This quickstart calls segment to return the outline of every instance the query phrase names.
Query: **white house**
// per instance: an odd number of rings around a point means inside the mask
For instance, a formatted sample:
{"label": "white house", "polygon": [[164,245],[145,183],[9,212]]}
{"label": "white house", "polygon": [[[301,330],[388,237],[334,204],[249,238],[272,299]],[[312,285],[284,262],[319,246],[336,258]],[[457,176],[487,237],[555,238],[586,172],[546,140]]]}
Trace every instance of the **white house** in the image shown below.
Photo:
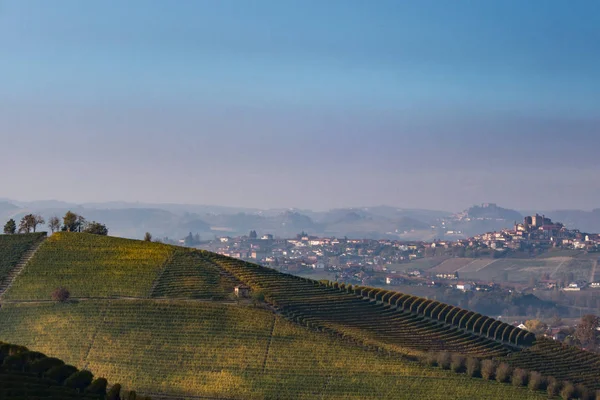
{"label": "white house", "polygon": [[464,291],[468,291],[472,290],[472,285],[468,283],[461,283],[463,284],[458,284],[456,285],[456,289]]}

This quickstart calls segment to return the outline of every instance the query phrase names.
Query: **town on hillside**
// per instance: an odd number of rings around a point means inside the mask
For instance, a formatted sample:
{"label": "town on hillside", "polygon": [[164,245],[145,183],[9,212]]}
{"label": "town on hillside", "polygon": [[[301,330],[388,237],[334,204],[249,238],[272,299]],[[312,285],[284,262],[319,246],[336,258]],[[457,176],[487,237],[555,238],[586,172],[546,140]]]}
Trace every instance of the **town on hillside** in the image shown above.
{"label": "town on hillside", "polygon": [[[532,283],[540,289],[553,289],[557,287],[567,290],[580,290],[586,288],[600,288],[600,281],[595,281],[593,273],[586,279],[578,279],[567,274],[559,278],[543,271],[537,277],[531,273],[525,278],[516,276],[510,271],[494,276],[488,272],[506,264],[516,263],[552,255],[563,255],[569,252],[586,253],[593,259],[596,252],[600,257],[600,234],[583,233],[575,229],[568,229],[562,224],[537,214],[525,218],[511,229],[485,233],[468,238],[453,241],[437,240],[430,242],[410,242],[384,239],[376,240],[370,239],[328,238],[312,236],[303,232],[294,238],[277,238],[270,234],[258,235],[256,231],[251,231],[248,235],[237,237],[225,236],[202,242],[190,234],[188,238],[181,240],[181,244],[195,244],[200,248],[228,256],[272,267],[284,272],[295,273],[318,271],[334,273],[336,280],[367,285],[382,284],[444,285],[449,284],[460,290],[489,290],[499,283],[510,281],[518,283],[521,278],[524,284]],[[552,265],[553,271],[559,269]]]}

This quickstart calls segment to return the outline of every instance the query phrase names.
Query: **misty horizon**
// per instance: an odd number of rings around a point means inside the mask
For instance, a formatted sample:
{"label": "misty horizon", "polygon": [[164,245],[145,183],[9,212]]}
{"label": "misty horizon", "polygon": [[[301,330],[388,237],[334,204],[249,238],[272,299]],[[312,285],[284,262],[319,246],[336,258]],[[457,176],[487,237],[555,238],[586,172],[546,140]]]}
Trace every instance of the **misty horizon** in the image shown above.
{"label": "misty horizon", "polygon": [[114,200],[155,203],[211,204],[257,208],[306,208],[322,210],[368,204],[388,204],[394,207],[458,211],[477,203],[493,202],[510,209],[594,209],[600,207],[600,157],[600,103],[598,2],[584,0],[571,5],[560,1],[446,3],[381,1],[372,6],[360,1],[243,2],[227,1],[168,2],[64,1],[56,3],[33,1],[4,1],[0,10],[0,46],[5,50],[0,68],[0,141],[3,149],[0,197],[24,199],[55,198],[78,203]]}

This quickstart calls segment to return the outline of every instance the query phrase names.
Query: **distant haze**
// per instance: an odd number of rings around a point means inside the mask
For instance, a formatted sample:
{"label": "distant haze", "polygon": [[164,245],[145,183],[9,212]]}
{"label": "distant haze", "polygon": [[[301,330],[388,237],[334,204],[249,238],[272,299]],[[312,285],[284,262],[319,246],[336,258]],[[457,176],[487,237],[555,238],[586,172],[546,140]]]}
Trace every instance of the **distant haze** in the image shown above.
{"label": "distant haze", "polygon": [[183,203],[266,208],[295,207],[322,210],[339,207],[386,204],[398,207],[458,211],[472,204],[492,201],[514,209],[600,208],[600,27],[600,2],[595,0],[570,2],[549,0],[447,1],[348,0],[196,1],[62,1],[4,0],[0,5],[0,196],[22,200],[55,199],[81,203],[117,200],[153,203]]}

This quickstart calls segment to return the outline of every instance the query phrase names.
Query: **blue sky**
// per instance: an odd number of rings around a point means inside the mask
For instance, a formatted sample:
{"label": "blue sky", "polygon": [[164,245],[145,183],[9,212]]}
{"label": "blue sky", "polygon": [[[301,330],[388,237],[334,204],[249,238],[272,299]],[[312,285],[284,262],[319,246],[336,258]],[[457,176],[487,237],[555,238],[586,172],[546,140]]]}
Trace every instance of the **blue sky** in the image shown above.
{"label": "blue sky", "polygon": [[150,1],[0,0],[0,138],[3,170],[12,172],[0,175],[1,196],[26,200],[48,198],[73,201],[136,200],[154,202],[185,202],[262,207],[326,208],[376,204],[458,210],[479,202],[495,202],[515,208],[600,208],[600,76],[600,1],[472,1],[262,0]]}

